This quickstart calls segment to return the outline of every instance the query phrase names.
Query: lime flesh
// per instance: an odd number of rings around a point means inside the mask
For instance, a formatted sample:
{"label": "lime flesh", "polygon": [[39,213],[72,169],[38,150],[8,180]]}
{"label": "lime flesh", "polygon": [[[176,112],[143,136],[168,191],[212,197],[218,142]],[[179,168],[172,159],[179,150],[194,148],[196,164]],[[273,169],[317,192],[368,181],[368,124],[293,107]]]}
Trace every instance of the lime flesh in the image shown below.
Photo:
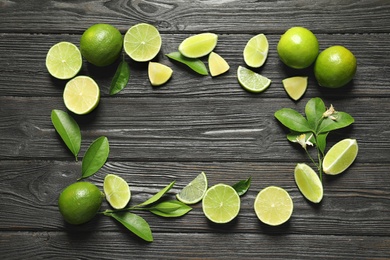
{"label": "lime flesh", "polygon": [[302,76],[297,76],[288,78],[282,80],[283,85],[286,92],[292,99],[296,101],[300,99],[303,95],[307,89],[307,85],[308,77]]}
{"label": "lime flesh", "polygon": [[353,163],[357,156],[358,152],[358,145],[356,139],[345,139],[340,141],[330,148],[330,149],[326,154],[323,160],[323,169],[324,173],[331,175],[335,175],[339,174],[343,172]]}
{"label": "lime flesh", "polygon": [[207,190],[208,185],[207,178],[204,172],[202,172],[178,193],[176,196],[178,200],[186,204],[193,204],[197,203],[202,200]]}
{"label": "lime flesh", "polygon": [[300,163],[295,167],[294,174],[295,181],[299,189],[305,198],[314,203],[318,203],[322,200],[323,196],[323,186],[321,181],[319,177],[315,171],[309,166],[303,163]]}
{"label": "lime flesh", "polygon": [[212,52],[209,54],[208,63],[211,76],[217,76],[222,74],[228,71],[230,67],[226,60],[224,59],[218,54],[214,52]]}
{"label": "lime flesh", "polygon": [[149,62],[148,69],[148,76],[152,86],[159,86],[165,83],[171,78],[173,71],[171,68],[163,64],[155,62]]}
{"label": "lime flesh", "polygon": [[251,70],[241,66],[239,66],[237,72],[237,74],[238,80],[241,86],[248,91],[256,93],[264,92],[263,91],[268,88],[271,83],[271,80]]}
{"label": "lime flesh", "polygon": [[268,53],[269,46],[268,41],[265,35],[263,34],[258,34],[250,39],[247,43],[244,49],[243,54],[245,63],[249,66],[254,68],[258,68],[260,67],[265,63]]}
{"label": "lime flesh", "polygon": [[103,187],[106,198],[106,199],[109,203],[114,209],[123,209],[128,203],[130,201],[131,195],[130,189],[127,183],[124,179],[119,176],[112,174],[107,174],[104,180]]}
{"label": "lime flesh", "polygon": [[204,56],[210,53],[216,47],[217,43],[218,37],[216,34],[212,33],[202,33],[200,34],[194,35],[187,38],[180,44],[178,49],[181,54],[189,58],[199,58]]}

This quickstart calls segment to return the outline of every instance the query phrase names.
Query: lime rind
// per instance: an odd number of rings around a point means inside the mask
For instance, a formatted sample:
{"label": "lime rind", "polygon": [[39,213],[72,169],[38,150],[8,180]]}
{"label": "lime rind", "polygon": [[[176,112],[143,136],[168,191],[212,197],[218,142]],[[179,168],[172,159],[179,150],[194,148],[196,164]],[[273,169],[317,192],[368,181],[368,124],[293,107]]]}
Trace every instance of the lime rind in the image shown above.
{"label": "lime rind", "polygon": [[351,139],[347,138],[349,139],[344,139],[340,141],[330,148],[330,149],[326,154],[323,160],[323,170],[325,174],[332,175],[336,175],[341,173],[348,169],[353,162],[356,158],[358,153],[358,145],[356,139]]}
{"label": "lime rind", "polygon": [[211,52],[212,51],[213,51],[217,44],[218,39],[218,35],[213,33],[200,33],[202,34],[197,34],[189,37],[182,41],[178,48],[179,52],[183,55],[189,58],[199,58],[205,56]]}
{"label": "lime rind", "polygon": [[252,37],[247,43],[244,49],[243,54],[245,63],[249,66],[254,68],[258,68],[262,66],[265,62],[267,58],[268,54],[269,46],[268,41],[265,35],[263,34],[259,34],[257,35]]}
{"label": "lime rind", "polygon": [[105,195],[106,199],[111,206],[115,209],[122,209],[127,205],[130,200],[131,196],[131,192],[129,187],[127,183],[124,179],[119,176],[112,174],[107,174],[104,180],[103,184],[103,188]]}
{"label": "lime rind", "polygon": [[176,196],[178,200],[184,203],[189,205],[191,204],[195,204],[201,201],[203,198],[207,190],[208,184],[206,173],[202,172],[196,177],[181,190]]}
{"label": "lime rind", "polygon": [[300,191],[305,198],[314,203],[318,203],[322,200],[323,196],[323,186],[321,181],[319,177],[315,171],[308,165],[303,163],[300,163],[295,166],[294,175],[295,181]]}
{"label": "lime rind", "polygon": [[270,86],[271,82],[271,80],[249,69],[242,66],[239,66],[237,70],[237,77],[239,82],[242,87],[248,91],[255,93],[259,93],[264,91]]}

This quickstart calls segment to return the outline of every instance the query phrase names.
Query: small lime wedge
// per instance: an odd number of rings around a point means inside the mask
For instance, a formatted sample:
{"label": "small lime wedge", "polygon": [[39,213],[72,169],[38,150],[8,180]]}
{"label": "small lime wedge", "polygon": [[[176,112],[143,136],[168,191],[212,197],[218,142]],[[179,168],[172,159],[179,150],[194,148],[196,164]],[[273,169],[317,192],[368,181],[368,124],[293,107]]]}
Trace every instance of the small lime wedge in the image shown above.
{"label": "small lime wedge", "polygon": [[224,58],[223,58],[218,54],[214,52],[212,52],[209,54],[208,63],[211,76],[217,76],[222,74],[228,71],[230,67],[229,65]]}
{"label": "small lime wedge", "polygon": [[357,156],[358,152],[358,145],[356,139],[344,139],[333,145],[330,149],[326,154],[323,160],[323,169],[324,173],[331,175],[335,175],[339,174],[343,172],[353,163]]}
{"label": "small lime wedge", "polygon": [[176,195],[177,199],[182,202],[186,204],[193,204],[197,203],[202,200],[203,197],[207,190],[208,184],[207,178],[205,173],[203,172],[202,172],[195,178]]}
{"label": "small lime wedge", "polygon": [[286,92],[292,99],[296,101],[300,99],[303,95],[307,89],[308,77],[302,76],[295,76],[293,77],[287,78],[283,80],[282,81],[284,88]]}
{"label": "small lime wedge", "polygon": [[241,66],[239,66],[237,72],[237,74],[238,80],[242,87],[248,91],[256,93],[258,93],[262,92],[270,86],[271,82],[271,80],[251,70]]}
{"label": "small lime wedge", "polygon": [[259,34],[257,35],[252,37],[247,43],[244,49],[243,54],[245,63],[249,66],[254,68],[258,68],[262,66],[265,62],[267,58],[268,54],[269,45],[266,36],[263,34]]}
{"label": "small lime wedge", "polygon": [[300,163],[295,166],[294,175],[295,181],[299,189],[305,198],[314,203],[318,203],[322,200],[323,196],[323,186],[321,181],[319,177],[315,171],[308,165],[303,163]]}
{"label": "small lime wedge", "polygon": [[119,176],[112,174],[107,174],[104,180],[103,187],[106,199],[109,203],[114,209],[123,209],[128,203],[130,201],[131,195],[130,189],[127,182],[122,178]]}
{"label": "small lime wedge", "polygon": [[210,53],[215,48],[217,43],[218,37],[216,34],[212,33],[202,33],[200,34],[194,35],[187,38],[180,44],[178,49],[181,54],[189,58],[199,58],[204,56]]}
{"label": "small lime wedge", "polygon": [[159,86],[165,83],[171,78],[173,71],[171,68],[163,64],[156,62],[149,62],[148,69],[148,76],[152,86]]}

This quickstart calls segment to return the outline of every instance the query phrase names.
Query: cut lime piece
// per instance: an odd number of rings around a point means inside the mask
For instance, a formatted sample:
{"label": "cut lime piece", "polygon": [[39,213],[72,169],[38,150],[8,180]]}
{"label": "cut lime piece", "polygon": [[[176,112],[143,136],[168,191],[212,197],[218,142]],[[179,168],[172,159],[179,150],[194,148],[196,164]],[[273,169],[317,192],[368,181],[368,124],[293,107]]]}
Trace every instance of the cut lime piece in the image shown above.
{"label": "cut lime piece", "polygon": [[171,68],[163,64],[155,62],[149,62],[148,69],[148,76],[150,81],[153,86],[159,86],[165,83],[171,78],[173,71]]}
{"label": "cut lime piece", "polygon": [[176,196],[178,200],[186,204],[193,204],[197,203],[202,200],[207,190],[208,184],[207,178],[204,172],[202,172],[178,193]]}
{"label": "cut lime piece", "polygon": [[323,186],[321,181],[319,177],[315,171],[308,165],[303,163],[300,163],[295,167],[294,174],[295,181],[299,189],[305,198],[314,203],[318,203],[322,200],[323,196]]}
{"label": "cut lime piece", "polygon": [[181,54],[189,58],[199,58],[204,56],[210,53],[215,48],[217,43],[218,37],[216,34],[212,33],[202,33],[200,34],[194,35],[187,38],[180,44],[178,49]]}
{"label": "cut lime piece", "polygon": [[236,191],[231,186],[223,184],[216,184],[208,189],[205,194],[202,201],[202,205],[203,211],[206,217],[211,221],[215,223],[227,223],[234,219],[238,215],[240,208],[240,198]]}
{"label": "cut lime piece", "polygon": [[66,85],[64,89],[63,95],[63,99],[66,107],[73,113],[81,115],[86,114],[92,111],[98,105],[100,98],[100,91],[99,87],[95,81],[91,78],[87,76],[77,76],[69,81]]}
{"label": "cut lime piece", "polygon": [[331,175],[336,175],[341,173],[344,171],[353,163],[357,156],[358,152],[358,145],[356,139],[345,139],[340,141],[330,148],[330,149],[326,154],[323,160],[323,169],[324,173]]}
{"label": "cut lime piece", "polygon": [[255,200],[254,207],[255,212],[260,221],[266,224],[273,226],[281,225],[290,219],[293,211],[293,202],[290,196],[287,191],[282,188],[274,186],[269,186],[260,191],[257,196]]}
{"label": "cut lime piece", "polygon": [[243,54],[245,63],[249,66],[254,68],[258,68],[262,66],[265,62],[267,58],[269,46],[268,41],[265,35],[263,34],[258,34],[250,39],[247,43],[244,49]]}
{"label": "cut lime piece", "polygon": [[303,95],[305,92],[307,88],[308,77],[302,76],[296,76],[288,78],[287,78],[283,80],[282,81],[284,88],[286,92],[292,99],[296,101],[300,99]]}
{"label": "cut lime piece", "polygon": [[49,73],[54,77],[60,79],[68,79],[72,78],[77,75],[80,70],[82,66],[82,57],[80,52],[78,48],[73,44],[69,42],[59,42],[51,47],[48,52],[46,58],[46,66]]}
{"label": "cut lime piece", "polygon": [[237,72],[237,74],[238,80],[242,87],[248,91],[256,93],[259,93],[263,91],[268,88],[271,83],[271,80],[251,70],[241,66],[239,66]]}
{"label": "cut lime piece", "polygon": [[131,195],[130,189],[127,182],[122,178],[119,176],[112,174],[107,174],[104,180],[103,187],[106,199],[109,203],[114,209],[123,209],[128,203],[130,201]]}
{"label": "cut lime piece", "polygon": [[218,54],[214,52],[212,52],[209,54],[208,63],[211,76],[217,76],[222,74],[228,71],[230,67],[226,60],[224,59]]}
{"label": "cut lime piece", "polygon": [[124,50],[134,61],[143,62],[152,60],[156,56],[160,50],[162,43],[161,37],[159,31],[152,25],[144,23],[140,23],[133,26],[126,32],[124,39]]}

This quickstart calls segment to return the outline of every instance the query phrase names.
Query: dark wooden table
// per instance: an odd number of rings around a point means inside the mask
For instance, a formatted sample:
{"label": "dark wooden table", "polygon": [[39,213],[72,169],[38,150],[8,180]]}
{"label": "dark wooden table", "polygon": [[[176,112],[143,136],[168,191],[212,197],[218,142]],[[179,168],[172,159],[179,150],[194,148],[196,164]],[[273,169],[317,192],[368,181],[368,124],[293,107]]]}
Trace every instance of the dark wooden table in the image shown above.
{"label": "dark wooden table", "polygon": [[[175,258],[214,259],[218,258],[339,259],[390,259],[390,76],[390,2],[386,0],[368,1],[242,1],[236,0],[180,1],[172,0],[150,1],[17,1],[0,0],[0,254],[2,259],[100,259]],[[60,41],[70,41],[77,45],[84,30],[94,23],[111,23],[124,34],[129,27],[140,22],[152,23],[160,30],[163,40],[162,49],[156,60],[173,67],[174,75],[167,85],[157,88],[151,87],[148,81],[146,65],[129,61],[131,68],[131,79],[126,89],[116,96],[108,96],[109,85],[118,63],[105,68],[98,68],[84,62],[81,74],[92,76],[101,87],[102,96],[100,106],[90,115],[75,117],[82,130],[81,158],[90,143],[102,134],[108,137],[111,149],[108,161],[100,171],[87,180],[101,187],[107,173],[118,174],[127,180],[132,190],[132,203],[140,203],[173,180],[176,184],[168,196],[173,196],[201,171],[206,171],[210,185],[223,182],[229,185],[252,175],[252,184],[248,193],[242,197],[242,207],[238,218],[228,225],[216,225],[209,222],[203,214],[200,203],[187,215],[176,219],[166,219],[144,212],[139,214],[149,222],[154,235],[154,243],[143,242],[109,218],[100,216],[85,225],[73,226],[64,223],[56,205],[60,191],[80,177],[81,161],[76,162],[59,138],[50,121],[51,109],[65,109],[62,99],[62,92],[66,81],[52,79],[45,67],[45,56],[51,46]],[[324,177],[324,198],[321,204],[313,205],[303,198],[294,182],[293,170],[297,162],[310,163],[304,153],[285,139],[286,130],[274,119],[273,112],[285,106],[302,111],[311,97],[321,97],[327,105],[333,104],[338,109],[349,113],[357,120],[350,128],[330,134],[328,147],[343,138],[357,138],[360,148],[359,155],[352,167],[339,177]],[[358,71],[352,83],[339,90],[321,89],[316,83],[311,70],[295,71],[286,69],[278,59],[276,47],[280,34],[295,25],[309,28],[318,36],[321,51],[330,45],[344,45],[357,56]],[[220,77],[200,76],[167,59],[166,54],[175,50],[184,38],[200,32],[213,32],[219,35],[216,52],[225,57],[231,67],[228,73]],[[261,94],[250,94],[241,88],[236,79],[237,66],[244,64],[242,52],[248,39],[258,33],[266,34],[270,44],[268,60],[259,72],[274,81],[269,89]],[[254,198],[261,189],[270,185],[282,186],[290,193],[294,202],[294,212],[289,222],[279,227],[269,227],[260,223],[253,210]],[[293,102],[284,91],[281,80],[296,74],[309,74],[309,88],[301,101]],[[110,207],[104,202],[103,209]]]}

